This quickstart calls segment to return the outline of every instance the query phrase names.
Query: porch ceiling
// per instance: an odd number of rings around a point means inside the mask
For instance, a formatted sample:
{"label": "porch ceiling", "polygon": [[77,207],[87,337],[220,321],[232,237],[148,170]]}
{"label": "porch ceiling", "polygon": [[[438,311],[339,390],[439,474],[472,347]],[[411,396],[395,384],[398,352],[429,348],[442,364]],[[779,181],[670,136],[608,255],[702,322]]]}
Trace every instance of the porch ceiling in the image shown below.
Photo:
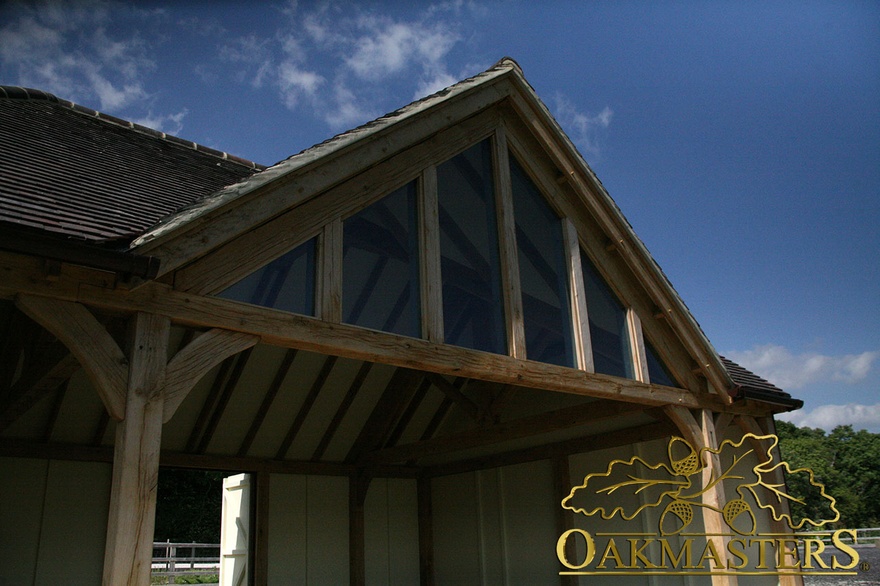
{"label": "porch ceiling", "polygon": [[[163,428],[162,447],[165,464],[246,469],[263,466],[342,473],[361,468],[372,469],[382,476],[452,472],[581,451],[674,433],[674,427],[659,408],[450,376],[261,344],[225,360],[198,383]],[[3,302],[0,320],[3,336],[0,400],[0,438],[8,445],[80,446],[110,453],[116,428],[80,366],[52,336],[14,309],[11,303]],[[172,331],[172,350],[184,346],[196,332],[177,326]],[[104,315],[105,325],[118,336],[124,336],[123,321]]]}

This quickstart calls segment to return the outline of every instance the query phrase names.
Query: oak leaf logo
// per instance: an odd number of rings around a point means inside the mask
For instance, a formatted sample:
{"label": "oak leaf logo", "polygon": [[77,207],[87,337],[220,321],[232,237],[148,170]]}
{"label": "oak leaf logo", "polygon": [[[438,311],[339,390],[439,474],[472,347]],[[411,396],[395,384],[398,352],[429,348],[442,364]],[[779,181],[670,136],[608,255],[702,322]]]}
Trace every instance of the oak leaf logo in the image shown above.
{"label": "oak leaf logo", "polygon": [[[720,513],[729,527],[738,534],[753,535],[758,530],[754,510],[767,509],[776,521],[785,521],[792,530],[800,530],[807,524],[820,526],[837,521],[839,517],[835,499],[826,493],[824,485],[817,481],[809,468],[793,469],[778,457],[778,438],[774,435],[758,435],[747,433],[739,441],[725,440],[716,449],[704,447],[697,450],[681,437],[672,437],[667,444],[667,461],[651,463],[636,455],[628,460],[611,460],[604,472],[588,474],[581,485],[573,487],[569,495],[561,503],[564,508],[588,516],[598,515],[607,520],[617,515],[629,522],[646,509],[663,506],[658,523],[661,536],[681,533],[693,521],[697,507],[709,508]],[[786,501],[802,503],[808,497],[825,500],[832,517],[826,519],[794,518],[779,505]],[[785,484],[777,480],[782,472],[789,477],[802,476],[804,481],[798,484],[807,487],[814,494],[793,496],[787,493]],[[703,502],[702,495],[721,482],[730,498],[720,508]],[[707,466],[711,471],[704,484],[703,479]],[[709,465],[717,456],[717,466]],[[757,453],[754,446],[764,446]]]}

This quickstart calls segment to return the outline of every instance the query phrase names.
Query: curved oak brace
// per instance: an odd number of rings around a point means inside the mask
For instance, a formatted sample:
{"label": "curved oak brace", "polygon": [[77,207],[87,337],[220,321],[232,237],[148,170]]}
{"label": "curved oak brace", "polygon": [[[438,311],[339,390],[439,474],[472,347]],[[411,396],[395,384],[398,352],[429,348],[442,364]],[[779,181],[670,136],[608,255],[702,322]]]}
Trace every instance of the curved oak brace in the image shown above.
{"label": "curved oak brace", "polygon": [[163,422],[167,423],[172,417],[189,392],[206,373],[227,358],[255,345],[260,340],[257,336],[215,328],[201,335],[177,353],[168,364],[165,379],[165,396]]}
{"label": "curved oak brace", "polygon": [[704,446],[702,434],[702,429],[694,416],[688,408],[677,405],[664,405],[663,410],[676,426],[685,440],[697,451]]}
{"label": "curved oak brace", "polygon": [[113,338],[88,309],[78,303],[28,295],[19,295],[16,299],[16,307],[61,340],[77,359],[95,387],[110,416],[119,421],[125,417],[125,400],[128,383],[128,360]]}

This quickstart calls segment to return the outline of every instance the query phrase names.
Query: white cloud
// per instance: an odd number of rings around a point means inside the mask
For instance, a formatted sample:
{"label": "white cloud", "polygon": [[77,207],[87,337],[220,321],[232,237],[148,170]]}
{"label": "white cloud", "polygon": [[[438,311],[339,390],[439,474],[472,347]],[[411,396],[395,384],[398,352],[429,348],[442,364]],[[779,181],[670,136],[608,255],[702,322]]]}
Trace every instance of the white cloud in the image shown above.
{"label": "white cloud", "polygon": [[292,110],[307,108],[336,131],[363,123],[378,113],[401,106],[403,99],[394,99],[389,88],[407,84],[415,90],[414,100],[454,83],[457,79],[449,72],[447,63],[451,52],[463,40],[457,18],[465,7],[462,2],[432,4],[419,11],[419,16],[410,18],[393,18],[355,4],[324,2],[317,5],[300,5],[290,1],[281,12],[283,19],[274,36],[257,38],[252,35],[228,41],[220,54],[223,59],[239,66],[239,79],[259,87],[265,85],[275,88],[285,106]]}
{"label": "white cloud", "polygon": [[582,112],[566,97],[561,94],[557,94],[554,99],[555,109],[554,114],[560,125],[584,154],[596,157],[600,155],[601,151],[599,139],[599,131],[609,127],[613,116],[613,111],[607,106],[597,114],[586,114]]}
{"label": "white cloud", "polygon": [[300,69],[296,64],[288,61],[281,64],[278,69],[278,84],[286,106],[291,109],[295,108],[301,97],[305,96],[309,97],[314,95],[319,87],[325,81],[323,77],[313,72]]}
{"label": "white cloud", "polygon": [[880,404],[871,405],[851,404],[844,405],[822,405],[808,412],[798,411],[777,415],[778,419],[788,421],[800,427],[820,428],[829,432],[839,425],[852,425],[854,430],[864,429],[874,433],[880,432]]}
{"label": "white cloud", "polygon": [[112,36],[109,31],[114,30],[110,7],[119,11],[123,6],[95,0],[68,4],[53,2],[12,4],[12,16],[0,30],[0,59],[5,69],[16,73],[15,83],[52,92],[62,98],[80,102],[91,102],[97,98],[100,109],[113,112],[147,100],[149,96],[143,85],[143,76],[156,67],[149,55],[147,44],[136,34],[123,37]]}
{"label": "white cloud", "polygon": [[132,120],[134,123],[169,134],[176,135],[183,129],[183,119],[189,112],[185,109],[175,114],[161,115],[155,115],[150,111],[147,116]]}
{"label": "white cloud", "polygon": [[430,24],[419,22],[395,22],[390,19],[365,16],[357,19],[355,29],[361,34],[353,41],[353,53],[346,59],[346,63],[359,78],[370,80],[378,80],[400,72],[410,65],[415,65],[427,70],[442,69],[442,60],[458,40],[458,36],[447,23],[439,22]]}
{"label": "white cloud", "polygon": [[417,100],[426,96],[430,95],[459,81],[454,77],[446,72],[441,72],[428,79],[421,81],[413,95],[413,100]]}
{"label": "white cloud", "polygon": [[162,10],[142,10],[138,7],[105,0],[79,0],[75,2],[11,3],[10,17],[0,29],[0,63],[5,71],[16,73],[16,79],[6,81],[51,92],[62,98],[132,119],[137,123],[169,134],[178,134],[182,129],[187,110],[167,114],[154,112],[151,106],[155,97],[146,88],[146,79],[157,67],[152,55],[153,46],[134,29],[122,25],[151,23],[156,24],[164,17]]}
{"label": "white cloud", "polygon": [[788,390],[798,389],[811,384],[825,382],[841,382],[847,384],[854,384],[864,380],[868,375],[874,362],[880,355],[879,351],[869,351],[854,355],[830,356],[817,353],[808,353],[794,354],[786,348],[772,344],[757,347],[751,350],[727,352],[726,356],[783,389]]}
{"label": "white cloud", "polygon": [[375,117],[376,113],[371,110],[342,82],[335,86],[331,104],[325,104],[323,119],[333,128],[351,128]]}

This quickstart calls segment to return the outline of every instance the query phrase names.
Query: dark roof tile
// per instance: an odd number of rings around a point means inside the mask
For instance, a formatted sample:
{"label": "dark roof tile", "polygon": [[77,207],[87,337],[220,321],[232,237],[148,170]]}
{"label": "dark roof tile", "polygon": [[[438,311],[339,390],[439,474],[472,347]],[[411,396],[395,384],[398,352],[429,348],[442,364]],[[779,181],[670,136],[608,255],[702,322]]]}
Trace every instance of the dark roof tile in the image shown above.
{"label": "dark roof tile", "polygon": [[738,399],[750,398],[767,402],[776,403],[793,408],[800,408],[804,403],[800,400],[792,398],[790,394],[745,368],[721,355],[721,362],[737,386],[734,396]]}
{"label": "dark roof tile", "polygon": [[247,160],[68,102],[41,90],[0,85],[0,221],[94,242],[118,241],[123,245],[175,211],[255,173],[265,167]]}

